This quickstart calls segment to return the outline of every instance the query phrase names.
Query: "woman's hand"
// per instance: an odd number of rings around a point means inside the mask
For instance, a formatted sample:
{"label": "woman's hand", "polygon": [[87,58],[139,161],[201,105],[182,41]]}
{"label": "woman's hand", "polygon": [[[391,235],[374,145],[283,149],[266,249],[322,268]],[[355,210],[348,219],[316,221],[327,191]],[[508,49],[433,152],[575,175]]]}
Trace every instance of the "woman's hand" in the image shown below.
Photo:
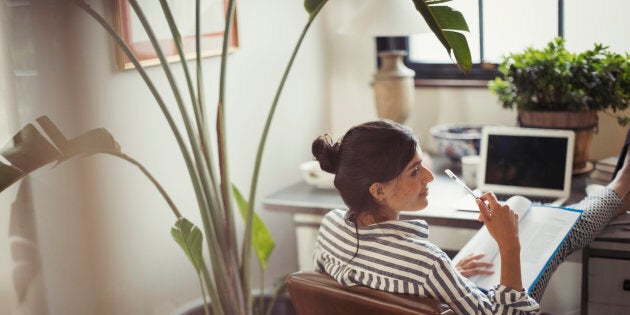
{"label": "woman's hand", "polygon": [[484,194],[478,199],[476,201],[480,211],[479,221],[483,221],[488,230],[497,243],[500,250],[502,249],[520,249],[520,245],[518,235],[518,215],[506,205],[502,205],[497,201],[495,195],[491,192],[489,192]]}
{"label": "woman's hand", "polygon": [[480,210],[480,215],[479,219],[483,221],[489,232],[498,244],[501,260],[501,272],[500,283],[508,287],[518,290],[523,290],[522,282],[520,260],[520,244],[518,234],[518,215],[511,210],[508,206],[499,204],[493,193],[489,192],[482,195],[477,201],[478,206]]}
{"label": "woman's hand", "polygon": [[475,253],[471,253],[458,262],[455,268],[465,277],[470,277],[476,275],[483,274],[487,275],[495,273],[494,272],[491,268],[493,264],[489,262],[481,261],[479,260],[486,254],[482,253],[476,254]]}

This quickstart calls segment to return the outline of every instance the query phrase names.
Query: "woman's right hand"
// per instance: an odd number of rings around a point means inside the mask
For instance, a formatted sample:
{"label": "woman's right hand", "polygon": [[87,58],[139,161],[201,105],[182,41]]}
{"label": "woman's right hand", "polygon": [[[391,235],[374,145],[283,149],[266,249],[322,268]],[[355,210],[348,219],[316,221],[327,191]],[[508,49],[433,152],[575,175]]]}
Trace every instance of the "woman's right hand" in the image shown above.
{"label": "woman's right hand", "polygon": [[507,206],[499,203],[493,193],[489,192],[484,194],[477,200],[477,204],[480,210],[480,215],[479,219],[483,221],[492,237],[496,240],[499,248],[501,260],[501,270],[500,283],[508,287],[518,290],[523,290],[522,282],[520,260],[520,244],[518,234],[518,215]]}
{"label": "woman's right hand", "polygon": [[518,216],[509,206],[500,204],[497,200],[495,195],[491,192],[487,192],[481,196],[476,201],[480,211],[479,221],[483,221],[492,237],[494,238],[497,243],[500,250],[505,249],[513,249],[520,250],[520,245],[518,235]]}

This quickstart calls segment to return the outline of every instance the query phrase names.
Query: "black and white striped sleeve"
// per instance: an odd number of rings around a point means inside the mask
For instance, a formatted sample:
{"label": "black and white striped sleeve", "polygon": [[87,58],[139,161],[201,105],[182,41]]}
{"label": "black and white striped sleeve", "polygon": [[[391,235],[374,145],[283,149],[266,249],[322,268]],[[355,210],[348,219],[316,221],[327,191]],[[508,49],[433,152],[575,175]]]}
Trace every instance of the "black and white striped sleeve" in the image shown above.
{"label": "black and white striped sleeve", "polygon": [[428,289],[427,293],[433,297],[443,301],[453,308],[456,313],[463,314],[535,314],[539,311],[539,307],[538,303],[527,295],[525,291],[518,291],[499,284],[486,294],[480,290],[468,279],[464,277],[452,267],[450,260],[446,257],[437,259],[427,284]]}

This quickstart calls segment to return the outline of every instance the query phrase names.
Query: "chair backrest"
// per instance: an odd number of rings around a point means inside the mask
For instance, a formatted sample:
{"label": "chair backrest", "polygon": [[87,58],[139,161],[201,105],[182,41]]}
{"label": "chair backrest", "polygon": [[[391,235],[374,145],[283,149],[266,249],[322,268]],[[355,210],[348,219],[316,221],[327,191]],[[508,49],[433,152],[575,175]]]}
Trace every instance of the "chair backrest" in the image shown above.
{"label": "chair backrest", "polygon": [[347,287],[340,284],[331,277],[320,272],[297,272],[288,276],[286,280],[288,290],[295,309],[299,315],[349,315],[353,314],[370,315],[411,315],[438,314],[442,315],[455,314],[449,306],[433,299],[416,296],[390,293],[361,286],[353,286]]}

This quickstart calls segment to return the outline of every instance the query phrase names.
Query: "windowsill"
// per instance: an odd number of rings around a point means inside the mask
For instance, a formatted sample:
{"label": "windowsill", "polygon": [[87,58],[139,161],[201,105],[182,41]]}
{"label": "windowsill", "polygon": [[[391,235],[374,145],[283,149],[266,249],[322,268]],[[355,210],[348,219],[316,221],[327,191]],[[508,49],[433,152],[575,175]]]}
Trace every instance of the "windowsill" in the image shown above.
{"label": "windowsill", "polygon": [[467,88],[487,88],[488,80],[468,80],[446,79],[415,79],[415,87],[444,87]]}

